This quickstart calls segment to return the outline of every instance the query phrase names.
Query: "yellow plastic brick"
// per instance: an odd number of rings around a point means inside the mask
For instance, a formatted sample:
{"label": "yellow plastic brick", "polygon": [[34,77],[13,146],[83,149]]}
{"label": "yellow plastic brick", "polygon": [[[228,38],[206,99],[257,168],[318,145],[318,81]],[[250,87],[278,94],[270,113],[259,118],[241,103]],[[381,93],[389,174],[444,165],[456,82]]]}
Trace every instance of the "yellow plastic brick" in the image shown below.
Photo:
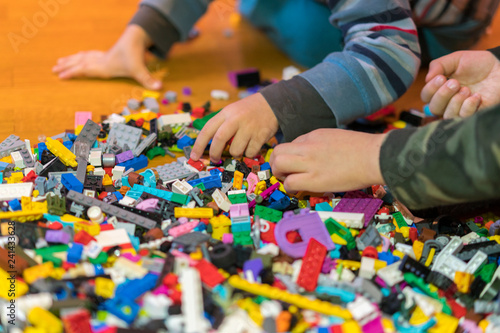
{"label": "yellow plastic brick", "polygon": [[99,224],[93,222],[87,221],[79,221],[81,222],[74,223],[74,228],[75,234],[79,232],[80,230],[84,230],[85,231],[92,236],[97,236],[100,232],[100,228]]}
{"label": "yellow plastic brick", "polygon": [[413,250],[417,261],[420,261],[422,254],[424,246],[424,243],[420,241],[416,240],[413,244]]}
{"label": "yellow plastic brick", "polygon": [[234,172],[233,187],[236,189],[242,189],[243,182],[243,178],[244,174],[241,172],[237,170]]}
{"label": "yellow plastic brick", "polygon": [[409,324],[414,326],[418,326],[423,324],[428,321],[429,321],[430,317],[426,316],[422,309],[418,306],[417,306],[413,312],[411,317],[409,321]]}
{"label": "yellow plastic brick", "polygon": [[160,92],[156,91],[146,90],[142,92],[142,99],[149,98],[153,98],[157,100],[160,96]]}
{"label": "yellow plastic brick", "polygon": [[469,273],[457,271],[455,274],[454,281],[457,286],[458,291],[462,292],[463,293],[468,293],[470,288],[470,286],[475,276]]}
{"label": "yellow plastic brick", "polygon": [[54,268],[53,265],[54,264],[50,261],[47,262],[36,266],[30,267],[28,268],[23,271],[23,277],[25,281],[29,284],[33,283],[35,281],[40,278],[46,278],[50,276],[53,272]]}
{"label": "yellow plastic brick", "polygon": [[360,326],[359,325],[355,320],[348,320],[341,325],[342,329],[343,332],[354,333],[363,333]]}
{"label": "yellow plastic brick", "polygon": [[264,158],[265,162],[269,162],[270,158],[271,155],[274,149],[269,149],[266,154]]}
{"label": "yellow plastic brick", "polygon": [[268,285],[263,285],[255,283],[251,283],[238,276],[234,275],[228,279],[228,283],[235,288],[272,299],[279,300],[296,306],[303,309],[308,309],[322,314],[336,316],[343,319],[351,319],[352,317],[351,313],[347,310],[337,305],[331,304],[331,303],[318,300],[311,300],[305,296],[293,294]]}
{"label": "yellow plastic brick", "polygon": [[183,217],[196,219],[205,218],[212,218],[213,216],[213,209],[211,208],[189,208],[175,207],[174,210],[174,214],[176,218]]}
{"label": "yellow plastic brick", "polygon": [[101,277],[97,277],[95,280],[95,294],[104,298],[112,298],[114,294],[115,289],[115,285],[113,281],[110,279]]}
{"label": "yellow plastic brick", "polygon": [[78,163],[76,161],[76,156],[60,142],[58,140],[54,140],[51,138],[47,138],[46,143],[47,147],[49,150],[51,152],[61,160],[66,166],[77,167]]}
{"label": "yellow plastic brick", "polygon": [[230,233],[231,220],[226,216],[222,214],[221,215],[212,217],[210,220],[210,223],[212,227],[212,238],[220,240],[222,240],[222,236],[226,233]]}
{"label": "yellow plastic brick", "polygon": [[434,249],[436,248],[431,248],[428,255],[427,259],[424,265],[427,267],[429,267],[432,262],[435,255],[436,250]]}
{"label": "yellow plastic brick", "polygon": [[437,321],[436,325],[435,325],[426,332],[430,333],[455,333],[458,327],[459,322],[457,318],[447,315],[443,313],[436,313],[435,318]]}
{"label": "yellow plastic brick", "polygon": [[36,327],[39,328],[44,329],[46,333],[63,333],[63,326],[62,321],[50,312],[40,307],[35,307],[29,311],[28,316],[28,321]]}

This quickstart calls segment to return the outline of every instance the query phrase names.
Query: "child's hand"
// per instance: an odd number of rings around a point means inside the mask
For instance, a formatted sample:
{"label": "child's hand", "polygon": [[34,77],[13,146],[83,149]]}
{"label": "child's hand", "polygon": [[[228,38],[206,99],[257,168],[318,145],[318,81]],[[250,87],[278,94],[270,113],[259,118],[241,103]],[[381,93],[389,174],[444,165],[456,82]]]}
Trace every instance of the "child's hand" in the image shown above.
{"label": "child's hand", "polygon": [[147,89],[157,90],[162,88],[162,82],[153,78],[145,65],[144,57],[147,49],[152,42],[148,36],[142,28],[136,25],[129,25],[120,38],[112,48],[106,52],[100,51],[88,51],[82,52],[66,57],[58,59],[57,63],[53,68],[53,72],[58,74],[59,78],[66,79],[86,77],[93,78],[102,78],[106,79],[110,78],[121,77],[133,78]]}
{"label": "child's hand", "polygon": [[426,84],[421,93],[421,97],[424,102],[429,103],[430,110],[433,114],[447,118],[470,116],[477,111],[500,103],[500,62],[490,51],[458,51],[430,62],[429,72],[426,77]]}
{"label": "child's hand", "polygon": [[376,135],[337,129],[319,129],[299,137],[290,143],[281,144],[275,147],[270,159],[270,163],[273,175],[284,180],[284,185],[287,191],[337,192],[360,189],[371,185],[384,183],[379,164],[379,158],[380,148],[385,135]]}
{"label": "child's hand", "polygon": [[237,157],[241,157],[244,153],[248,157],[253,157],[258,154],[261,148],[278,130],[278,122],[270,106],[260,93],[256,93],[226,107],[215,116],[209,120],[200,133],[193,147],[190,159],[197,160],[203,155],[204,150],[212,138],[213,138],[210,148],[210,159],[215,162],[219,162],[223,151],[227,143],[233,138],[229,151],[232,156]]}

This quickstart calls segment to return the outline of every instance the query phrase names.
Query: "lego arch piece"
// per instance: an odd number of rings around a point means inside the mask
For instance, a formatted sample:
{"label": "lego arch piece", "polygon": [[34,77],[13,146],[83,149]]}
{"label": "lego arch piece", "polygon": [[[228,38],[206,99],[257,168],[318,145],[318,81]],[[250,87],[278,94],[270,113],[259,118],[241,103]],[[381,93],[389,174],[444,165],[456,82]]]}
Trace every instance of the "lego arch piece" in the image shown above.
{"label": "lego arch piece", "polygon": [[[275,238],[280,248],[288,255],[294,258],[300,258],[304,256],[309,242],[311,238],[315,238],[319,242],[325,246],[327,250],[331,250],[335,248],[335,245],[331,239],[326,227],[316,212],[312,213],[308,213],[295,215],[283,219],[276,225],[275,232]],[[302,241],[294,243],[291,243],[286,237],[287,233],[293,231],[298,231]]]}

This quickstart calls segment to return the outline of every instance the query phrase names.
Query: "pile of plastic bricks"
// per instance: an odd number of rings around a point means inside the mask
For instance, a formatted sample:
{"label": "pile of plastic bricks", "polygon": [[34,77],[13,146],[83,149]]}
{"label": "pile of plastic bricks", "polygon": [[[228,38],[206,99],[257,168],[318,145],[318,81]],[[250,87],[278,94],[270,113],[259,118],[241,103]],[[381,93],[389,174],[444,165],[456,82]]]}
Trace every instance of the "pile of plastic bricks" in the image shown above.
{"label": "pile of plastic bricks", "polygon": [[[344,193],[313,194],[309,193],[288,194],[279,180],[274,177],[267,162],[272,151],[271,147],[256,158],[226,159],[218,165],[189,159],[190,148],[198,132],[213,114],[208,112],[209,105],[193,109],[186,103],[180,105],[181,112],[169,115],[159,115],[156,97],[146,97],[144,101],[131,100],[122,114],[113,114],[101,123],[94,123],[88,113],[77,113],[74,133],[63,133],[32,144],[12,134],[0,144],[0,281],[1,331],[35,333],[185,332],[190,333],[217,332],[239,333],[266,332],[370,333],[395,332],[500,332],[500,269],[498,265],[500,237],[495,235],[500,225],[494,216],[481,216],[465,221],[446,216],[416,223],[412,214],[394,199],[387,188],[376,185],[367,189]],[[166,163],[148,168],[149,160],[157,161],[167,154],[175,156]]]}

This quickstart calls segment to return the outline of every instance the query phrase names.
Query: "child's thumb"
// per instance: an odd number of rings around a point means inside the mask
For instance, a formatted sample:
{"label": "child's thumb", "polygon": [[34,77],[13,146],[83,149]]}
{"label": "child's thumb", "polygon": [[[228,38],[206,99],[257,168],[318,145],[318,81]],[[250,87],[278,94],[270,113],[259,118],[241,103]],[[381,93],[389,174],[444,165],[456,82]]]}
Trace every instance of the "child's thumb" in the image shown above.
{"label": "child's thumb", "polygon": [[162,83],[161,81],[154,78],[145,66],[135,72],[134,79],[135,79],[143,86],[147,89],[154,90],[158,90],[162,88]]}

